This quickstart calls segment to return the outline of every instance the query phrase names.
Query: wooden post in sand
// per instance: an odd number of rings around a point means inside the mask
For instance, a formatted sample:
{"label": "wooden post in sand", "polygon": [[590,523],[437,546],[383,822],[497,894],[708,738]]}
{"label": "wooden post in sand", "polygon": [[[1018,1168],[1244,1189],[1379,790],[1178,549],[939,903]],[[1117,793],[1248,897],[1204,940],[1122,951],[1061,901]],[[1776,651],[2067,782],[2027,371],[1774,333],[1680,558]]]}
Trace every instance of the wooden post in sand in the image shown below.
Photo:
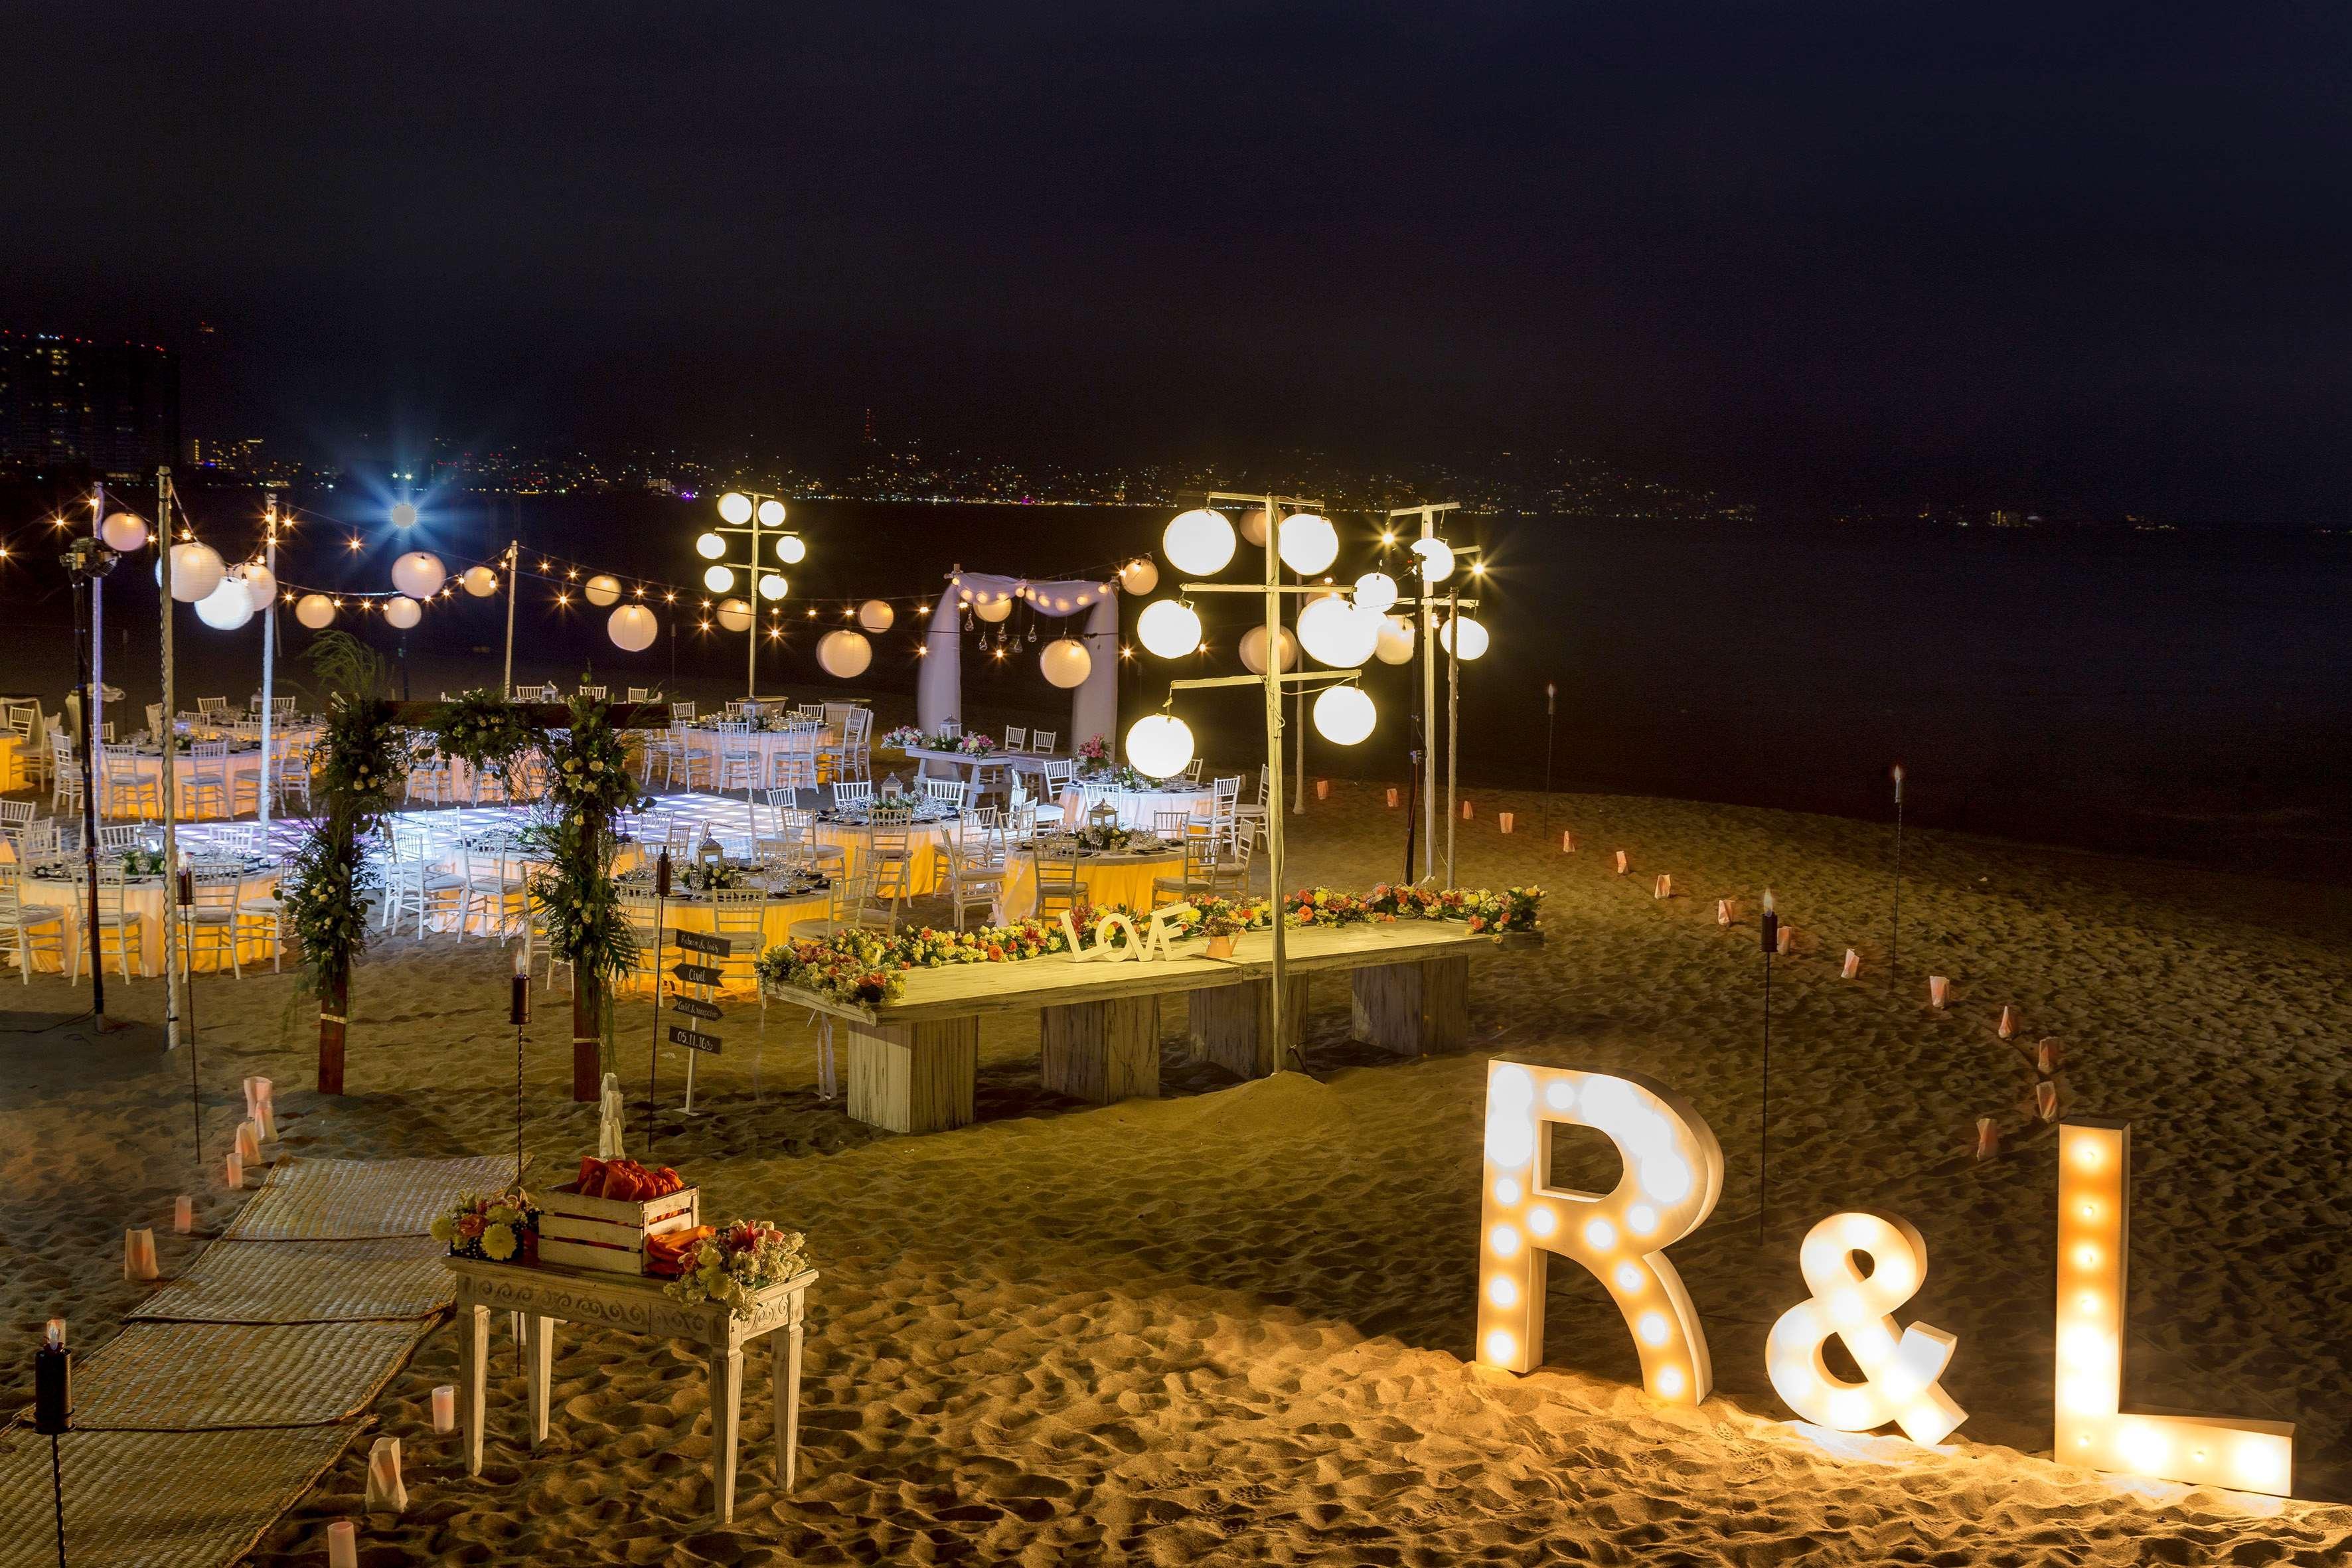
{"label": "wooden post in sand", "polygon": [[340,976],[327,983],[323,987],[319,1019],[319,1042],[317,1073],[319,1093],[337,1095],[343,1093],[345,1040],[349,1003],[349,976]]}
{"label": "wooden post in sand", "polygon": [[[602,1058],[601,1052],[604,977],[591,965],[575,963],[572,1006],[572,1100],[583,1103],[600,1101],[602,1093]],[[602,813],[583,810],[582,820],[583,857],[586,865],[601,866]]]}

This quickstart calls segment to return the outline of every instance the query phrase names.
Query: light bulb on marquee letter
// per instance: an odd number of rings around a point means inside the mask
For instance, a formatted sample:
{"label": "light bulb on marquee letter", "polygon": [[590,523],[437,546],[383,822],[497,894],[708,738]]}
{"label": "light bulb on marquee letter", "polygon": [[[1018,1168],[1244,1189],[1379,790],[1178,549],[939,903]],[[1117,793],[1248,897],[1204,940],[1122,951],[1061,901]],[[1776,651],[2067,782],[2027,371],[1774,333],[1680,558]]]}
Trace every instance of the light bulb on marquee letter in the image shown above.
{"label": "light bulb on marquee letter", "polygon": [[2282,1496],[2291,1492],[2294,1425],[2264,1420],[2123,1413],[2120,1403],[2129,1217],[2129,1122],[2085,1119],[2061,1122],[2058,1163],[2058,1269],[2056,1313],[2055,1459],[2093,1468]]}
{"label": "light bulb on marquee letter", "polygon": [[[1633,1338],[1648,1393],[1676,1404],[1697,1405],[1712,1388],[1711,1364],[1702,1325],[1665,1248],[1696,1230],[1713,1209],[1722,1189],[1723,1160],[1716,1136],[1690,1105],[1663,1084],[1640,1073],[1606,1074],[1496,1059],[1489,1061],[1476,1349],[1481,1363],[1524,1373],[1542,1363],[1548,1257],[1557,1252],[1591,1271],[1616,1302]],[[1594,1128],[1612,1141],[1624,1163],[1612,1190],[1598,1194],[1551,1186],[1547,1122]]]}
{"label": "light bulb on marquee letter", "polygon": [[[1927,1274],[1925,1238],[1906,1220],[1874,1211],[1853,1211],[1831,1215],[1813,1226],[1801,1246],[1800,1267],[1811,1299],[1792,1307],[1773,1324],[1765,1347],[1769,1375],[1775,1391],[1801,1418],[1833,1430],[1867,1433],[1894,1421],[1914,1442],[1934,1446],[1959,1426],[1967,1415],[1937,1383],[1957,1347],[1954,1335],[1916,1321],[1898,1335],[1889,1311],[1916,1293]],[[1832,1334],[1842,1340],[1865,1381],[1850,1384],[1829,1369],[1821,1352]],[[1873,1271],[1864,1277],[1852,1262],[1854,1252],[1869,1256]]]}

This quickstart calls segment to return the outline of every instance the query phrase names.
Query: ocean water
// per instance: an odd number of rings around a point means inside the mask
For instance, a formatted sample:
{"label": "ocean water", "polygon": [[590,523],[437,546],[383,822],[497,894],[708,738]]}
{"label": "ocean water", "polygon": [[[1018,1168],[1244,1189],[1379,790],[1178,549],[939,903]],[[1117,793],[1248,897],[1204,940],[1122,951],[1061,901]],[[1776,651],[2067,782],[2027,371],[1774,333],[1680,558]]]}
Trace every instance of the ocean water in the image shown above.
{"label": "ocean water", "polygon": [[[2352,880],[2352,535],[1759,524],[1546,518],[1472,520],[1494,563],[1485,595],[1492,651],[1460,669],[1461,775],[1474,785],[1639,792],[1872,816],[1890,816],[1889,765],[1906,764],[1909,821],[2118,853],[2150,854],[2330,880]],[[761,689],[813,692],[832,685],[812,658],[817,629],[840,623],[835,595],[935,595],[951,565],[1040,576],[1101,570],[1157,542],[1162,509],[807,501],[793,508],[811,551],[794,575],[784,643],[761,645]],[[489,555],[518,530],[527,549],[691,584],[703,564],[690,548],[709,507],[648,497],[541,497],[431,506],[417,541],[452,561]],[[550,585],[528,584],[518,616],[517,679],[596,679],[713,700],[744,690],[744,641],[680,625],[643,655],[622,655],[578,603],[559,609]],[[350,589],[383,587],[396,543],[344,498],[320,493],[282,565],[291,583]],[[497,677],[503,602],[459,597],[406,638],[406,688],[419,699]],[[1027,627],[1016,621],[1002,664],[965,637],[967,697],[976,721],[1066,726],[1067,702],[1038,676]],[[1364,679],[1382,714],[1373,739],[1352,749],[1307,739],[1309,773],[1402,779],[1413,739],[1416,683],[1405,669],[1373,664]],[[7,619],[23,630],[0,687],[62,693],[72,666],[66,595],[28,595],[23,574],[5,589]],[[109,582],[109,679],[142,704],[157,692],[154,589],[142,571]],[[242,697],[257,684],[258,633],[215,634],[184,616],[179,640],[181,693]],[[1178,704],[1220,765],[1246,766],[1263,751],[1254,692],[1188,694]],[[903,610],[857,688],[892,717],[910,713],[919,620]],[[1249,601],[1202,601],[1212,651],[1185,673],[1231,673]],[[204,531],[234,553],[253,533],[248,499],[215,491],[190,498]],[[1139,651],[1122,672],[1123,713],[1158,708],[1173,668]],[[402,639],[378,622],[364,634],[392,655]],[[1368,539],[1364,522],[1341,516],[1343,538]],[[306,678],[298,656],[280,669],[296,685]],[[281,620],[297,656],[307,634]],[[355,524],[367,548],[342,548]]]}

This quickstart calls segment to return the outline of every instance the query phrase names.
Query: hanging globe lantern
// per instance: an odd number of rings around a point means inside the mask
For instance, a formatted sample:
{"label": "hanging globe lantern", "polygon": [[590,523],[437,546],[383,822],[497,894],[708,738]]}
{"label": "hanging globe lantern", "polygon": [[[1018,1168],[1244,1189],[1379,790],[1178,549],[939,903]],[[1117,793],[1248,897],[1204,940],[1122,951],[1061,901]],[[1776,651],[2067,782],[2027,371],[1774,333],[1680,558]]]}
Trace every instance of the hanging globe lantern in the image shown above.
{"label": "hanging globe lantern", "polygon": [[278,595],[278,584],[274,574],[265,563],[256,562],[247,563],[241,570],[256,612],[268,608]]}
{"label": "hanging globe lantern", "polygon": [[760,525],[768,528],[779,527],[784,522],[786,516],[786,508],[781,500],[772,498],[761,500],[758,505],[757,511]]}
{"label": "hanging globe lantern", "polygon": [[805,542],[797,534],[788,534],[775,541],[775,552],[778,559],[787,564],[797,564],[804,559],[807,552]]}
{"label": "hanging globe lantern", "polygon": [[742,493],[730,491],[722,495],[718,504],[718,509],[723,521],[730,524],[740,526],[750,521],[752,515],[753,508],[750,498]]}
{"label": "hanging globe lantern", "polygon": [[846,629],[835,629],[819,640],[817,658],[821,668],[827,673],[838,679],[848,679],[862,674],[871,663],[872,646],[866,637],[857,632]]}
{"label": "hanging globe lantern", "polygon": [[1376,650],[1383,617],[1335,595],[1311,601],[1298,615],[1297,637],[1308,655],[1320,663],[1336,668],[1358,668],[1371,658]]}
{"label": "hanging globe lantern", "polygon": [[1232,558],[1235,548],[1233,526],[1221,512],[1202,507],[1181,513],[1170,522],[1163,534],[1162,552],[1180,573],[1197,577],[1209,576],[1223,569]]}
{"label": "hanging globe lantern", "polygon": [[641,652],[652,645],[658,632],[658,626],[653,612],[645,605],[633,604],[616,608],[608,620],[608,635],[614,645],[625,651]]}
{"label": "hanging globe lantern", "polygon": [[1125,744],[1130,764],[1148,776],[1163,779],[1181,772],[1192,759],[1194,737],[1182,720],[1165,713],[1150,715],[1138,721],[1129,731]]}
{"label": "hanging globe lantern", "polygon": [[707,531],[697,537],[695,547],[698,554],[708,560],[719,560],[725,552],[725,541],[719,533]]}
{"label": "hanging globe lantern", "polygon": [[1390,615],[1382,617],[1375,649],[1376,657],[1386,665],[1401,665],[1409,661],[1413,654],[1415,633],[1412,623],[1402,615]]}
{"label": "hanging globe lantern", "polygon": [[1160,575],[1156,564],[1147,558],[1138,558],[1121,568],[1118,575],[1120,588],[1129,595],[1141,596],[1149,594],[1156,588]]}
{"label": "hanging globe lantern", "polygon": [[789,591],[787,580],[782,574],[770,571],[758,574],[758,591],[760,597],[772,602],[784,598]]}
{"label": "hanging globe lantern", "polygon": [[722,628],[730,632],[744,632],[750,629],[753,621],[753,613],[750,605],[744,600],[730,597],[721,601],[716,609],[716,618]]}
{"label": "hanging globe lantern", "polygon": [[714,593],[724,593],[731,588],[734,579],[734,571],[724,565],[713,565],[706,569],[703,579],[707,589]]}
{"label": "hanging globe lantern", "polygon": [[1266,542],[1266,515],[1264,508],[1252,508],[1244,513],[1240,527],[1241,535],[1244,541],[1254,547],[1263,547]]}
{"label": "hanging globe lantern", "polygon": [[[226,572],[221,558],[210,546],[196,542],[184,542],[172,546],[171,562],[173,574],[172,597],[179,603],[194,604],[202,602],[218,588]],[[156,574],[161,582],[161,562],[159,557]]]}
{"label": "hanging globe lantern", "polygon": [[1410,547],[1411,552],[1418,558],[1418,569],[1424,583],[1434,584],[1451,576],[1455,565],[1454,551],[1444,541],[1433,538],[1424,538],[1413,542]]}
{"label": "hanging globe lantern", "polygon": [[[1239,652],[1244,666],[1253,674],[1265,673],[1266,632],[1262,625],[1253,626],[1240,638]],[[1281,631],[1278,646],[1282,670],[1286,672],[1297,668],[1298,658],[1297,644],[1290,631],[1286,627]]]}
{"label": "hanging globe lantern", "polygon": [[295,608],[296,618],[305,627],[313,630],[323,629],[332,622],[336,614],[334,603],[329,596],[315,592],[303,595],[297,603]]}
{"label": "hanging globe lantern", "polygon": [[869,599],[859,606],[856,616],[859,624],[866,632],[877,635],[887,632],[895,623],[895,611],[889,604],[878,599]]}
{"label": "hanging globe lantern", "polygon": [[1082,684],[1091,673],[1091,655],[1081,640],[1066,637],[1048,643],[1041,652],[1040,662],[1042,672],[1051,684],[1061,689],[1073,689]]}
{"label": "hanging globe lantern", "polygon": [[[1481,624],[1466,616],[1460,616],[1450,620],[1439,628],[1440,647],[1465,662],[1475,660],[1486,651],[1489,635]],[[1458,647],[1455,627],[1459,625]]]}
{"label": "hanging globe lantern", "polygon": [[418,625],[421,619],[421,610],[416,599],[405,596],[397,596],[385,601],[383,612],[386,622],[397,629],[407,630]]}
{"label": "hanging globe lantern", "polygon": [[1338,552],[1338,534],[1329,520],[1314,513],[1298,513],[1282,520],[1278,551],[1284,563],[1305,577],[1320,573],[1331,565]]}
{"label": "hanging globe lantern", "polygon": [[1370,697],[1355,685],[1330,687],[1318,695],[1313,706],[1313,719],[1318,733],[1336,744],[1349,745],[1360,743],[1373,731],[1377,711]]}
{"label": "hanging globe lantern", "polygon": [[975,600],[973,606],[974,612],[980,620],[992,624],[1004,622],[1012,613],[1014,600],[1009,593],[992,599],[982,598]]}
{"label": "hanging globe lantern", "polygon": [[405,553],[396,559],[392,566],[391,578],[394,587],[412,600],[427,599],[439,590],[446,579],[446,569],[438,558],[429,552],[419,551]]}
{"label": "hanging globe lantern", "polygon": [[466,571],[460,580],[467,592],[472,596],[482,597],[490,596],[498,591],[499,579],[495,571],[488,566],[478,564]]}
{"label": "hanging globe lantern", "polygon": [[615,578],[609,574],[600,574],[591,577],[583,586],[583,594],[589,604],[596,607],[609,607],[618,601],[622,586]]}
{"label": "hanging globe lantern", "polygon": [[1149,651],[1160,658],[1174,658],[1190,655],[1198,648],[1202,637],[1202,624],[1197,614],[1190,606],[1178,599],[1154,601],[1144,609],[1137,622],[1137,635]]}
{"label": "hanging globe lantern", "polygon": [[1376,613],[1387,612],[1400,597],[1398,584],[1385,573],[1375,571],[1360,576],[1355,584],[1354,600],[1360,607]]}
{"label": "hanging globe lantern", "polygon": [[100,526],[100,538],[109,547],[123,554],[129,554],[145,547],[150,539],[145,521],[132,512],[115,512],[105,518]]}
{"label": "hanging globe lantern", "polygon": [[251,594],[243,577],[233,573],[224,577],[212,594],[195,603],[196,614],[205,625],[216,630],[233,631],[241,627],[252,618],[254,606]]}

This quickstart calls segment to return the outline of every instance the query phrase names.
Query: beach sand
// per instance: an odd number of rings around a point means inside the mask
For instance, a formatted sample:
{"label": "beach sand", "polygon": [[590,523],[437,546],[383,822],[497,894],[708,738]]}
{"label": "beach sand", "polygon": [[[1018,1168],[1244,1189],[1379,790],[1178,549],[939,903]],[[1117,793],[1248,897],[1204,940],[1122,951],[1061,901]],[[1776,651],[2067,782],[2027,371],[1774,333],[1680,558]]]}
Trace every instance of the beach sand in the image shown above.
{"label": "beach sand", "polygon": [[[2352,1275],[2345,1045],[2352,1037],[2352,892],[1916,832],[1906,839],[1900,980],[1888,985],[1889,832],[1846,820],[1629,797],[1566,796],[1540,798],[1481,794],[1457,840],[1465,886],[1544,885],[1547,945],[1473,967],[1473,1042],[1458,1054],[1393,1063],[1348,1042],[1344,987],[1317,981],[1305,1074],[1234,1086],[1183,1058],[1181,1012],[1166,1013],[1168,1098],[1093,1109],[1038,1089],[1032,1016],[984,1026],[977,1126],[922,1138],[875,1133],[816,1098],[805,1015],[769,1009],[761,1091],[751,1094],[756,1005],[735,1002],[689,1120],[677,1114],[678,1054],[667,1053],[656,1156],[702,1184],[707,1218],[760,1215],[807,1231],[816,1261],[798,1496],[775,1489],[764,1353],[749,1381],[736,1522],[713,1530],[703,1367],[679,1345],[566,1328],[558,1344],[551,1443],[529,1451],[519,1368],[499,1324],[485,1472],[466,1478],[456,1441],[430,1432],[428,1390],[457,1378],[456,1334],[440,1328],[375,1405],[381,1429],[404,1438],[411,1510],[362,1521],[363,1563],[1265,1562],[1292,1563],[2336,1563],[2352,1556]],[[193,1251],[168,1232],[171,1194],[197,1191],[201,1228],[231,1212],[217,1173],[250,1072],[274,1078],[288,1152],[342,1157],[492,1153],[513,1146],[513,1053],[500,950],[445,938],[383,942],[356,976],[347,1097],[310,1093],[313,1028],[289,976],[199,982],[205,1163],[191,1156],[186,1067],[142,1029],[68,1056],[26,1035],[0,1043],[5,1377],[20,1395],[42,1318],[66,1312],[83,1348],[101,1342],[144,1289],[120,1281],[121,1227],[156,1224],[167,1275]],[[1717,1392],[1696,1411],[1649,1401],[1615,1310],[1577,1268],[1552,1268],[1548,1367],[1521,1380],[1471,1366],[1485,1063],[1496,1054],[1657,1076],[1690,1100],[1722,1140],[1728,1174],[1715,1216],[1673,1252],[1710,1336]],[[2294,1502],[2105,1477],[2051,1464],[2053,1133],[2028,1123],[2033,1075],[2019,1049],[2046,1035],[2064,1043],[2063,1109],[2134,1121],[2129,1401],[2300,1425]],[[1926,1235],[1927,1279],[1895,1314],[1958,1336],[1945,1384],[1969,1419],[1941,1450],[1801,1430],[1770,1390],[1761,1355],[1770,1321],[1804,1296],[1796,1245],[1822,1215],[1858,1205],[1895,1211]],[[1363,889],[1401,866],[1404,822],[1372,786],[1342,784],[1293,823],[1292,882]],[[548,1182],[593,1149],[595,1108],[569,1102],[568,1008],[543,994],[529,1047],[524,1136]],[[1755,896],[1769,883],[1800,941],[1775,971],[1769,1205],[1759,1237],[1759,993]],[[318,1563],[327,1524],[362,1508],[363,1441],[257,1550],[262,1564]],[[640,1154],[647,1010],[619,1014],[632,1154]],[[75,995],[57,979],[5,986],[8,1008],[67,1010]],[[2000,1156],[1971,1159],[1977,1116],[2002,1119]],[[157,1020],[162,986],[129,986],[128,1016]],[[1929,972],[1951,977],[1948,1010],[1926,1005]],[[1742,922],[1718,931],[1714,900],[1739,898]],[[1994,1030],[2004,1003],[2023,1020],[2014,1046]]]}

